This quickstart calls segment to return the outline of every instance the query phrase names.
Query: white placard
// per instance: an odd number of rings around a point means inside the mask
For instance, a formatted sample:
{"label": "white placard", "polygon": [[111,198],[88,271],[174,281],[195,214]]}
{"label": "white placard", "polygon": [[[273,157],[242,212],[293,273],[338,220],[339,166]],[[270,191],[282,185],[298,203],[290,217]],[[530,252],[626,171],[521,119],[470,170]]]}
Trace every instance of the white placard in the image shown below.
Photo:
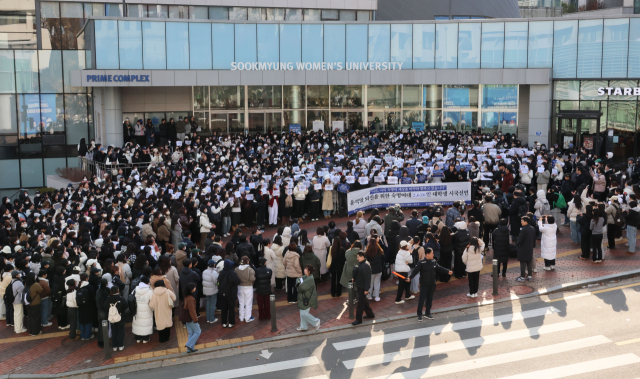
{"label": "white placard", "polygon": [[289,196],[293,194],[293,190],[289,189],[288,189],[285,191],[286,195],[290,195]]}
{"label": "white placard", "polygon": [[521,165],[520,168],[520,172],[524,174],[525,174],[529,173],[529,169],[528,166],[524,165]]}
{"label": "white placard", "polygon": [[275,197],[279,197],[280,195],[280,190],[273,190],[273,192],[272,196]]}
{"label": "white placard", "polygon": [[398,182],[398,178],[394,176],[388,176],[387,179],[387,183],[390,184],[397,184]]}
{"label": "white placard", "polygon": [[369,183],[369,179],[366,177],[359,177],[359,179],[358,179],[360,184],[363,185],[367,185]]}
{"label": "white placard", "polygon": [[315,190],[322,190],[322,184],[315,184],[314,187]]}
{"label": "white placard", "polygon": [[246,198],[248,201],[252,201],[254,199],[254,195],[252,194],[247,194]]}
{"label": "white placard", "polygon": [[544,173],[544,167],[541,167],[541,166],[537,168],[537,172],[540,173]]}
{"label": "white placard", "polygon": [[324,121],[320,120],[321,121],[314,121],[313,124],[313,131],[316,132],[324,132]]}
{"label": "white placard", "polygon": [[335,187],[331,184],[326,184],[325,186],[325,190],[328,191],[332,191],[334,188]]}
{"label": "white placard", "polygon": [[346,180],[348,184],[352,184],[355,183],[355,177],[353,176],[346,176]]}
{"label": "white placard", "polygon": [[336,129],[341,132],[344,132],[344,121],[333,121],[332,124],[332,131],[336,131]]}
{"label": "white placard", "polygon": [[182,141],[176,141],[176,146],[182,146],[183,142],[182,144]]}

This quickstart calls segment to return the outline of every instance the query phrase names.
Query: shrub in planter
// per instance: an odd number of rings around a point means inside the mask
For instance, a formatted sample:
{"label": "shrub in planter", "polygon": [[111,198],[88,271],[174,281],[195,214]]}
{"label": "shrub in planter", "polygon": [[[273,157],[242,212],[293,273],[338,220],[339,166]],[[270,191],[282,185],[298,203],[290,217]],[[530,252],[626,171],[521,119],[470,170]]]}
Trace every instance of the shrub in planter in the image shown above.
{"label": "shrub in planter", "polygon": [[76,167],[66,167],[64,168],[56,168],[56,172],[59,176],[68,180],[72,182],[81,182],[85,176],[90,179],[91,173],[80,168]]}

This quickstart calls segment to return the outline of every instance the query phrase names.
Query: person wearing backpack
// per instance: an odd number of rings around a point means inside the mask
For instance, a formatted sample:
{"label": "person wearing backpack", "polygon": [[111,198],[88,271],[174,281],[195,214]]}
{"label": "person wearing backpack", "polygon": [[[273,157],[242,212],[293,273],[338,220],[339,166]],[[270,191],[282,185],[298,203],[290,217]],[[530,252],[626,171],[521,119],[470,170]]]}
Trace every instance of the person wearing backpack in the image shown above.
{"label": "person wearing backpack", "polygon": [[609,200],[610,200],[610,205],[605,209],[606,217],[607,230],[608,246],[609,249],[615,249],[615,241],[618,231],[624,224],[624,218],[622,214],[620,206],[618,202],[618,196],[611,196]]}
{"label": "person wearing backpack", "polygon": [[[21,279],[21,272],[17,270],[13,270],[11,276],[12,274],[12,281],[11,286],[13,297],[12,304],[13,302],[14,322],[14,329],[17,334],[26,332],[28,330],[24,326],[23,322],[24,320],[24,314],[23,297],[24,285]],[[11,300],[10,298],[4,301]]]}
{"label": "person wearing backpack", "polygon": [[77,320],[78,314],[78,308],[76,300],[77,293],[76,292],[76,281],[73,279],[68,279],[65,283],[67,287],[66,294],[66,304],[68,309],[67,318],[70,327],[69,334],[69,339],[75,339],[78,326]]}
{"label": "person wearing backpack", "polygon": [[80,274],[80,286],[76,291],[76,304],[78,307],[78,323],[80,327],[80,338],[84,341],[92,339],[95,335],[92,335],[92,326],[97,320],[96,292],[94,287],[89,282],[89,275],[84,272]]}
{"label": "person wearing backpack", "polygon": [[511,206],[510,206],[508,214],[509,214],[510,233],[513,242],[517,241],[520,233],[521,225],[521,219],[526,213],[522,217],[521,214],[522,210],[526,207],[529,208],[525,199],[524,199],[522,191],[518,190],[514,192],[514,200]]}
{"label": "person wearing backpack", "polygon": [[124,316],[128,309],[127,301],[121,296],[118,287],[114,286],[110,290],[110,294],[105,301],[103,306],[107,311],[107,320],[109,321],[111,328],[112,341],[113,351],[124,350],[125,323]]}
{"label": "person wearing backpack", "polygon": [[137,288],[136,287],[133,294],[135,297],[136,309],[132,325],[132,331],[135,337],[137,343],[148,343],[153,332],[153,312],[149,306],[150,301],[153,293],[149,285],[151,280],[146,276],[142,276],[139,284]]}
{"label": "person wearing backpack", "polygon": [[31,272],[26,275],[25,284],[25,302],[28,312],[27,322],[28,320],[27,328],[30,336],[35,336],[41,334],[41,298],[44,294],[43,288],[38,284],[36,276],[34,272]]}

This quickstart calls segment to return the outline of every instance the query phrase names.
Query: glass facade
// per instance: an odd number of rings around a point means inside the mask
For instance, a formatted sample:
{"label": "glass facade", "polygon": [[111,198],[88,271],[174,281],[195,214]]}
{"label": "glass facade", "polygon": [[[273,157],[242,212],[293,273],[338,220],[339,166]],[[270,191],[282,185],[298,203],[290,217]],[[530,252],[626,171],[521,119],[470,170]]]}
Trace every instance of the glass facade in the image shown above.
{"label": "glass facade", "polygon": [[[307,85],[273,85],[269,86],[205,86],[193,87],[193,115],[203,120],[201,134],[237,132],[259,133],[289,131],[289,124],[300,124],[303,131],[310,131],[323,125],[326,131],[337,126],[333,122],[342,122],[345,130],[390,130],[409,129],[418,123],[428,129],[468,131],[481,128],[486,132],[502,131],[517,134],[518,114],[518,85],[470,85],[464,86],[420,85]],[[126,115],[132,121],[144,113]]]}

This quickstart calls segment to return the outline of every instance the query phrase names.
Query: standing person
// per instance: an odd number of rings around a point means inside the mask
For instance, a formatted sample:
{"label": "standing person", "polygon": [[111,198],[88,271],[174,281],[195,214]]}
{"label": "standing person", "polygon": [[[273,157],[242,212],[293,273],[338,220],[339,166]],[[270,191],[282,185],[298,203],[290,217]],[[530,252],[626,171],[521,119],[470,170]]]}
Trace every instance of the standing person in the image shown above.
{"label": "standing person", "polygon": [[[606,218],[606,226],[608,241],[608,249],[615,249],[615,245],[616,237],[621,227],[617,224],[622,224],[624,220],[623,219],[620,206],[618,202],[618,196],[610,196],[610,205],[606,207],[605,214],[601,216]],[[599,257],[600,261],[602,258],[602,254]]]}
{"label": "standing person", "polygon": [[331,181],[327,176],[322,185],[323,192],[322,207],[323,215],[325,219],[331,219],[331,213],[333,209],[333,190],[326,190],[324,186],[333,185]]}
{"label": "standing person", "polygon": [[300,256],[297,251],[297,247],[295,243],[291,242],[286,249],[288,249],[285,254],[283,264],[285,268],[287,293],[287,299],[289,304],[295,304],[297,301],[296,284],[296,280],[302,276],[303,272],[300,263]]}
{"label": "standing person", "polygon": [[328,258],[327,255],[327,250],[331,245],[330,241],[325,235],[323,227],[318,227],[316,233],[312,240],[313,249],[313,253],[318,257],[320,261],[320,265],[319,272],[321,281],[327,281],[328,271],[326,263]]}
{"label": "standing person", "polygon": [[384,257],[384,253],[379,244],[379,235],[373,233],[367,246],[365,256],[371,268],[371,284],[369,290],[368,299],[375,299],[376,303],[380,301],[380,286],[383,266],[382,265]]}
{"label": "standing person", "polygon": [[[443,226],[441,230],[439,235],[440,253],[440,259],[437,259],[438,264],[445,268],[445,269],[450,270],[452,266],[454,246],[453,245],[453,239],[449,227]],[[451,277],[447,274],[439,274],[438,280],[444,283],[449,281]],[[434,252],[434,258],[435,256],[435,250]]]}
{"label": "standing person", "polygon": [[478,293],[480,271],[483,267],[483,260],[484,256],[483,253],[485,245],[484,242],[477,237],[472,237],[462,256],[462,260],[466,267],[466,270],[469,282],[469,292],[466,296],[474,298],[477,297],[477,291]]}
{"label": "standing person", "polygon": [[164,280],[159,280],[154,283],[155,287],[149,304],[149,308],[154,311],[155,323],[159,336],[159,342],[162,343],[169,341],[171,328],[173,326],[172,317],[172,309],[177,300],[176,295],[169,289],[165,285]]}
{"label": "standing person", "polygon": [[36,276],[34,272],[31,272],[26,275],[25,286],[25,291],[27,291],[31,300],[27,306],[28,308],[28,329],[29,335],[34,336],[41,334],[41,298],[44,294],[44,290],[37,281]]}
{"label": "standing person", "polygon": [[[268,225],[278,225],[278,218],[279,200],[280,196],[275,186],[275,183],[271,183],[269,186],[268,195]],[[277,191],[275,194],[274,195],[274,191]]]}
{"label": "standing person", "polygon": [[253,286],[256,278],[254,269],[249,265],[250,261],[249,256],[242,256],[240,266],[235,269],[235,271],[240,281],[238,289],[239,315],[239,321],[253,322],[256,319],[251,315],[253,303]]}
{"label": "standing person", "polygon": [[486,247],[490,245],[488,244],[493,242],[490,238],[492,232],[497,227],[500,220],[501,212],[500,208],[496,204],[492,203],[492,196],[485,196],[485,202],[482,208],[482,212],[484,219],[484,226],[483,241]]}
{"label": "standing person", "polygon": [[134,294],[137,306],[132,325],[132,333],[133,333],[137,343],[148,343],[153,332],[153,312],[149,306],[149,303],[153,294],[153,292],[150,286],[150,279],[145,276],[141,276],[139,285],[134,290]]}
{"label": "standing person", "polygon": [[286,277],[284,263],[285,246],[283,246],[282,236],[279,235],[274,237],[273,242],[269,247],[274,252],[275,258],[273,262],[273,266],[275,281],[275,289],[280,290],[285,288],[285,283]]}
{"label": "standing person", "polygon": [[333,240],[333,244],[331,245],[327,262],[327,266],[329,269],[331,277],[331,286],[330,288],[332,297],[340,297],[342,293],[342,287],[340,282],[346,259],[345,254],[345,250],[342,246],[342,239],[337,235]]}
{"label": "standing person", "polygon": [[297,291],[297,304],[300,314],[301,325],[297,329],[297,331],[306,331],[309,325],[315,326],[316,330],[320,329],[321,320],[309,314],[311,308],[317,309],[318,297],[316,289],[316,285],[313,276],[313,266],[307,265],[304,269],[304,276],[300,278],[296,281]]}
{"label": "standing person", "polygon": [[203,271],[203,294],[206,298],[206,309],[207,323],[214,323],[219,320],[215,316],[217,302],[218,286],[218,272],[216,268],[216,262],[211,259],[208,262],[208,268]]}
{"label": "standing person", "polygon": [[571,240],[573,244],[580,244],[580,229],[577,220],[578,214],[586,212],[585,207],[586,203],[584,205],[580,194],[575,194],[572,200],[568,203],[568,207],[566,215],[569,219]]}
{"label": "standing person", "polygon": [[[521,274],[520,277],[516,278],[516,281],[522,282],[526,280],[532,280],[533,249],[535,244],[536,236],[535,230],[531,224],[532,221],[530,217],[524,216],[521,220],[522,228],[516,244],[518,252],[517,253],[517,258],[520,263]],[[527,270],[528,275],[525,276],[525,267]]]}
{"label": "standing person", "polygon": [[16,270],[13,270],[11,276],[12,274],[12,282],[10,287],[13,293],[13,319],[14,330],[17,334],[26,332],[28,330],[24,326],[24,307],[22,303],[22,299],[24,288],[25,288],[21,278],[22,275],[20,271]]}
{"label": "standing person", "polygon": [[633,200],[629,202],[630,209],[626,213],[625,217],[625,221],[627,226],[627,233],[628,243],[625,245],[628,246],[628,253],[635,254],[637,229],[640,224],[640,209],[636,200]]}
{"label": "standing person", "polygon": [[76,281],[73,279],[68,279],[66,283],[67,286],[66,303],[68,309],[67,318],[70,326],[69,335],[69,339],[75,339],[78,326],[78,308],[76,300],[77,291],[76,285]]}
{"label": "standing person", "polygon": [[297,185],[294,187],[293,192],[294,199],[293,204],[293,217],[298,219],[300,223],[302,221],[302,217],[304,213],[304,208],[306,197],[309,191],[304,185],[302,180],[299,180]]}
{"label": "standing person", "polygon": [[96,292],[94,288],[89,282],[89,275],[84,272],[80,274],[80,286],[76,291],[76,303],[78,307],[78,322],[80,329],[80,336],[81,340],[89,340],[94,337],[92,334],[92,327],[97,320]]}
{"label": "standing person", "polygon": [[510,244],[509,243],[509,232],[508,223],[507,219],[502,218],[504,219],[500,219],[498,227],[493,231],[492,236],[492,243],[494,255],[494,259],[498,260],[498,271],[499,273],[502,266],[502,277],[506,277],[506,273],[508,266]]}
{"label": "standing person", "polygon": [[[105,278],[101,278],[99,284],[98,288],[96,292],[96,296],[95,300],[97,309],[98,325],[101,325],[103,320],[107,320],[108,314],[108,309],[104,307],[106,298],[107,299],[110,294],[109,289],[107,286],[109,281]],[[99,327],[98,330],[98,342],[97,340],[98,347],[103,348],[104,346],[104,337],[102,331],[102,327]]]}
{"label": "standing person", "polygon": [[591,254],[591,242],[592,232],[590,228],[590,224],[593,217],[593,205],[588,204],[584,207],[586,212],[578,214],[576,221],[579,227],[580,236],[581,254],[579,258],[585,260],[590,258]]}
{"label": "standing person", "polygon": [[[418,236],[414,236],[408,241],[409,245],[409,250],[411,254],[413,259],[413,263],[409,265],[410,269],[413,269],[420,260],[424,258],[424,248],[425,247],[421,246],[420,239]],[[410,289],[411,293],[416,294],[414,293],[419,293],[419,277],[418,279],[410,282]],[[439,256],[439,250],[440,249],[436,250],[432,248],[434,251],[434,256],[436,251],[437,251]]]}
{"label": "standing person", "polygon": [[0,292],[0,296],[2,299],[2,305],[5,310],[5,314],[6,326],[13,326],[13,303],[12,278],[11,273],[14,267],[10,264],[6,264],[3,271],[1,275]]}
{"label": "standing person", "polygon": [[124,316],[128,309],[128,304],[125,298],[120,295],[119,287],[113,285],[110,289],[110,294],[104,302],[103,308],[107,309],[107,320],[109,321],[111,330],[113,351],[124,350],[125,324]]}
{"label": "standing person", "polygon": [[255,270],[255,281],[259,316],[259,320],[270,320],[270,305],[271,285],[273,274],[273,270],[266,266],[267,259],[261,256],[258,260],[258,264]]}
{"label": "standing person", "polygon": [[557,225],[555,224],[555,220],[553,216],[544,216],[538,222],[539,231],[542,233],[541,246],[541,255],[544,260],[545,264],[544,270],[548,271],[551,270],[555,270],[555,264],[557,245],[557,240],[556,236],[557,230]]}
{"label": "standing person", "polygon": [[371,285],[371,268],[366,259],[364,252],[360,251],[357,254],[357,259],[359,263],[356,269],[354,269],[355,275],[353,279],[354,285],[356,287],[358,304],[357,302],[356,320],[351,324],[355,326],[362,323],[363,312],[367,313],[364,318],[371,319],[376,318],[367,300],[370,294],[369,290]]}
{"label": "standing person", "polygon": [[430,320],[434,320],[430,312],[434,293],[435,291],[437,277],[446,275],[451,276],[453,272],[439,265],[434,258],[434,254],[432,248],[425,248],[425,258],[419,262],[412,271],[410,276],[405,279],[409,281],[419,274],[420,274],[420,285],[421,289],[417,312],[418,320],[420,323],[423,319],[422,314],[422,309],[426,302],[426,308],[425,317]]}
{"label": "standing person", "polygon": [[452,237],[452,241],[454,248],[454,276],[459,279],[466,277],[466,269],[463,261],[462,260],[462,256],[464,252],[470,241],[470,235],[465,222],[463,221],[457,221],[454,226],[457,230]]}
{"label": "standing person", "polygon": [[[410,271],[409,264],[413,264],[413,258],[409,250],[409,244],[405,241],[400,241],[400,248],[396,256],[395,265],[395,269],[396,273],[406,278],[407,278]],[[406,300],[416,299],[414,295],[410,294],[410,281],[400,279],[398,282],[398,287],[395,302],[397,304],[403,304],[405,301],[401,299],[404,291]]]}
{"label": "standing person", "polygon": [[234,262],[230,260],[225,260],[223,270],[219,273],[218,290],[221,313],[221,320],[223,328],[232,328],[235,324],[235,307],[238,291],[238,286],[240,283],[238,276],[233,269],[234,265]]}
{"label": "standing person", "polygon": [[348,288],[348,284],[353,278],[353,270],[358,264],[357,258],[357,254],[362,248],[362,243],[358,240],[352,244],[350,249],[345,252],[345,262],[340,281],[340,283],[345,289]]}
{"label": "standing person", "polygon": [[[605,217],[607,217],[603,213],[600,208],[595,208],[593,211],[593,218],[590,222],[591,237],[591,241],[593,252],[593,263],[601,263],[603,258],[602,243],[603,239],[604,225],[609,226]],[[610,243],[613,239],[614,242],[615,235],[613,235],[613,232],[608,231],[608,236]]]}
{"label": "standing person", "polygon": [[200,327],[198,323],[198,317],[196,311],[196,296],[197,286],[193,283],[191,283],[186,286],[183,296],[184,300],[179,319],[186,325],[188,333],[188,339],[185,345],[188,353],[193,353],[198,351],[195,347],[197,341],[201,333]]}

